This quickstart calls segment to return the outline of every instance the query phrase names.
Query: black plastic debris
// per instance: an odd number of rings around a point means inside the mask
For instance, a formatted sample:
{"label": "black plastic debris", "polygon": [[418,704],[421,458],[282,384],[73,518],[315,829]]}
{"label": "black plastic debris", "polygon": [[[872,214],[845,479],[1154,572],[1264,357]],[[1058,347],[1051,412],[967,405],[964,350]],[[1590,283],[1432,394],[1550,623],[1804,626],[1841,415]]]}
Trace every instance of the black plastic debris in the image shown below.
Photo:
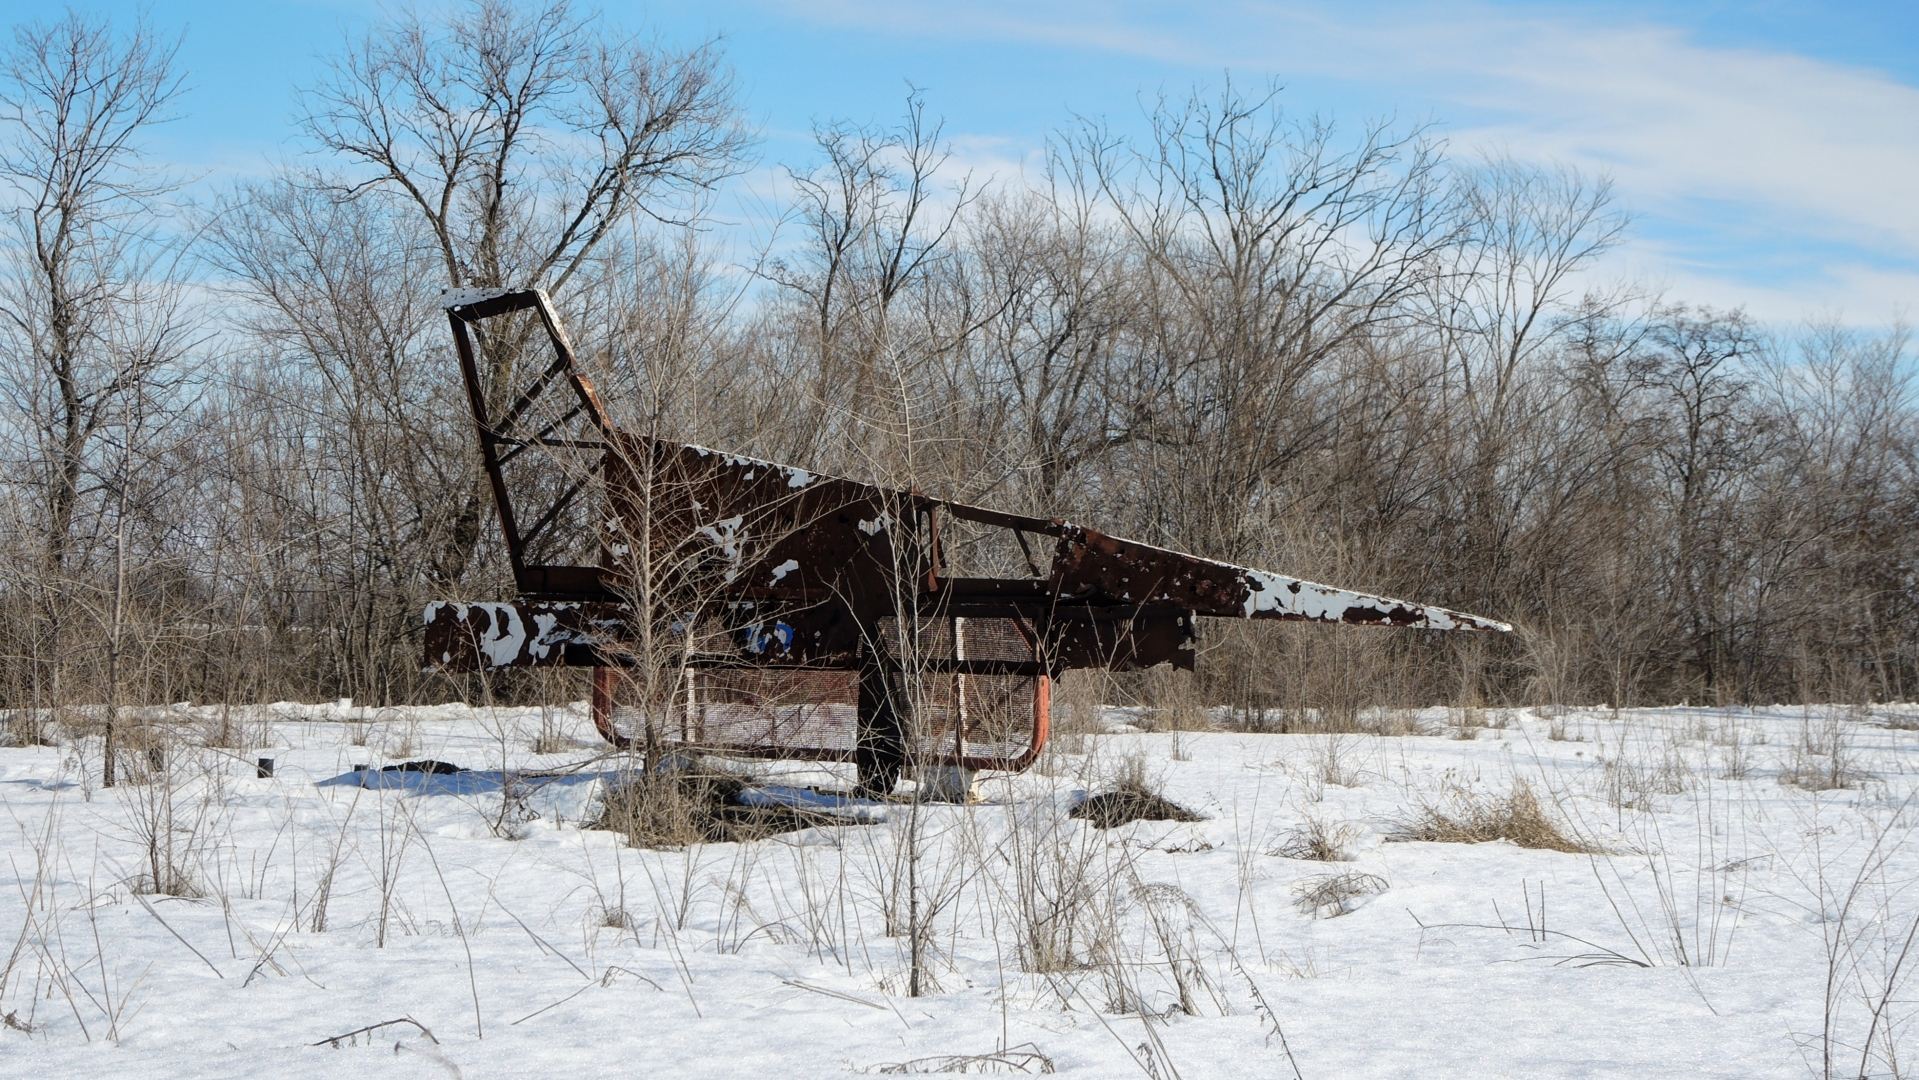
{"label": "black plastic debris", "polygon": [[447,775],[465,772],[464,768],[447,762],[429,759],[424,759],[385,766],[379,771],[429,774],[436,775]]}

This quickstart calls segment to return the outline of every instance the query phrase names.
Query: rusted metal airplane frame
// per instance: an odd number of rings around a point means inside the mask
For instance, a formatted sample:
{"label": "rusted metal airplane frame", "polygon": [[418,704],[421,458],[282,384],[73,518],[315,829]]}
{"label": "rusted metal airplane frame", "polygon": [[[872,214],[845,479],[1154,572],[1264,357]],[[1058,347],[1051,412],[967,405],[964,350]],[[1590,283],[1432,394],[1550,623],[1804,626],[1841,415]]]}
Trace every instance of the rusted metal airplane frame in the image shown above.
{"label": "rusted metal airplane frame", "polygon": [[[1066,668],[1193,667],[1194,619],[1198,616],[1330,622],[1444,630],[1508,630],[1504,624],[1459,612],[1325,586],[1114,537],[1067,521],[1024,516],[617,430],[584,373],[550,300],[539,290],[468,290],[447,294],[445,304],[519,599],[501,603],[439,603],[425,613],[428,663],[469,670],[548,665],[596,666],[592,713],[603,736],[620,746],[633,740],[615,727],[618,669],[641,660],[633,646],[642,620],[682,611],[724,628],[724,635],[687,652],[682,740],[699,746],[702,712],[694,680],[825,680],[842,697],[857,679],[856,740],[849,746],[778,740],[725,742],[725,750],[762,756],[854,760],[868,787],[887,788],[906,759],[978,769],[1023,770],[1046,742],[1049,682]],[[554,348],[552,360],[530,375],[495,415],[474,334],[484,320],[531,311]],[[1032,719],[1020,746],[969,750],[965,686],[995,680],[1004,688],[1031,683]],[[942,534],[959,526],[1009,534],[1032,576],[1023,579],[948,574]],[[595,480],[604,485],[597,566],[535,561],[533,543],[565,520]],[[518,502],[504,470],[519,455],[535,449],[598,459],[532,507]],[[908,748],[902,677],[950,677],[950,727]],[[621,564],[635,549],[700,565],[703,586],[686,577],[641,581]]]}

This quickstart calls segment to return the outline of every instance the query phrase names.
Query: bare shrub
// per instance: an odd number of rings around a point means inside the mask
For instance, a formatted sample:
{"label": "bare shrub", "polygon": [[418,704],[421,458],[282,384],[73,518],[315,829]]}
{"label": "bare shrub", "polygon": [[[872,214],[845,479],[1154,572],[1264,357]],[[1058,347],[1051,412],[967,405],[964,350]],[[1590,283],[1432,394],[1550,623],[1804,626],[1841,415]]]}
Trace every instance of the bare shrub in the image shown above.
{"label": "bare shrub", "polygon": [[[1407,666],[1399,644],[1380,634],[1327,634],[1315,627],[1290,627],[1281,632],[1286,635],[1285,670],[1278,692],[1282,704],[1278,731],[1335,734],[1407,735],[1423,733],[1414,712],[1390,706],[1404,703]],[[1256,654],[1272,646],[1255,643],[1251,646]]]}
{"label": "bare shrub", "polygon": [[883,1075],[932,1074],[1022,1075],[1053,1074],[1057,1071],[1053,1060],[1030,1043],[980,1055],[939,1055],[874,1066],[864,1071]]}
{"label": "bare shrub", "polygon": [[0,724],[0,745],[16,747],[27,747],[41,745],[51,746],[57,744],[45,710],[27,708],[12,710],[4,724]]}
{"label": "bare shrub", "polygon": [[1789,749],[1788,757],[1781,763],[1780,783],[1812,791],[1838,790],[1856,787],[1869,776],[1858,765],[1854,740],[1842,716],[1835,711],[1829,710],[1816,720],[1809,716],[1802,723],[1799,737]]}
{"label": "bare shrub", "polygon": [[[196,898],[206,895],[200,868],[206,851],[219,839],[221,798],[204,769],[201,776],[188,776],[185,754],[170,754],[159,725],[144,724],[131,727],[128,734],[140,733],[142,753],[128,755],[131,761],[142,763],[140,771],[128,770],[128,780],[114,789],[126,813],[131,835],[141,854],[141,869],[131,884],[136,892]],[[188,790],[198,785],[197,795]]]}
{"label": "bare shrub", "polygon": [[205,718],[202,725],[202,745],[209,748],[224,749],[241,749],[251,744],[243,725],[234,718],[232,706],[222,703],[212,717]]}
{"label": "bare shrub", "polygon": [[356,791],[354,798],[340,822],[340,826],[317,868],[317,879],[312,894],[307,922],[309,932],[322,933],[329,929],[329,912],[339,868],[344,860],[347,847],[348,830],[354,812],[358,807],[360,791]]}
{"label": "bare shrub", "polygon": [[[1021,970],[1045,974],[1086,968],[1100,952],[1102,930],[1110,924],[1110,908],[1114,875],[1114,853],[1100,833],[1059,816],[1050,805],[1042,803],[1016,809],[1010,816],[1011,830],[997,852],[1010,869],[1005,879],[1017,926],[1016,946]],[[1123,864],[1128,856],[1122,851],[1118,860]]]}
{"label": "bare shrub", "polygon": [[1049,747],[1068,753],[1084,752],[1087,737],[1103,732],[1102,710],[1111,681],[1109,673],[1095,669],[1069,669],[1061,674],[1053,683]]}
{"label": "bare shrub", "polygon": [[529,804],[535,788],[517,773],[502,772],[499,808],[488,820],[489,830],[495,837],[515,841],[524,839],[531,834],[530,824],[539,819],[539,813]]}
{"label": "bare shrub", "polygon": [[1359,835],[1358,828],[1349,823],[1329,823],[1325,819],[1308,815],[1302,822],[1283,835],[1276,846],[1268,851],[1269,855],[1294,859],[1324,862],[1344,862],[1353,860],[1352,847]]}
{"label": "bare shrub", "polygon": [[1303,913],[1315,918],[1334,918],[1353,912],[1365,898],[1385,892],[1389,886],[1386,880],[1378,875],[1356,871],[1322,875],[1299,882],[1293,888],[1295,906]]}
{"label": "bare shrub", "polygon": [[1202,698],[1198,682],[1193,673],[1162,665],[1144,673],[1141,702],[1145,707],[1145,721],[1152,731],[1208,731],[1213,728]]}
{"label": "bare shrub", "polygon": [[1752,769],[1752,750],[1753,740],[1742,725],[1731,721],[1723,721],[1711,740],[1714,744],[1719,762],[1719,774],[1723,779],[1742,780],[1749,777]]}
{"label": "bare shrub", "polygon": [[1483,792],[1458,783],[1450,783],[1438,799],[1425,799],[1387,835],[1387,840],[1464,843],[1480,843],[1504,839],[1519,846],[1572,853],[1598,853],[1601,849],[1569,833],[1565,827],[1546,811],[1527,782],[1516,778],[1505,795]]}
{"label": "bare shrub", "polygon": [[568,707],[563,705],[555,706],[552,702],[555,692],[565,686],[556,679],[547,678],[541,680],[542,693],[539,706],[539,724],[530,741],[530,748],[533,753],[541,755],[563,753],[572,747],[574,741],[567,732],[565,722],[568,718]]}
{"label": "bare shrub", "polygon": [[420,752],[421,744],[417,720],[409,720],[406,727],[397,737],[388,736],[383,751],[387,757],[405,759],[412,758]]}
{"label": "bare shrub", "polygon": [[1175,998],[1174,1008],[1187,1016],[1203,1016],[1202,999],[1210,1000],[1216,1015],[1224,1011],[1218,987],[1206,968],[1197,932],[1204,928],[1215,935],[1194,899],[1178,886],[1168,882],[1143,882],[1135,879],[1123,896],[1123,907],[1132,914],[1143,917],[1137,942],[1128,949],[1116,938],[1101,959],[1100,972],[1107,983],[1108,1006],[1114,1012],[1141,1012],[1151,1008],[1140,982],[1149,973],[1160,976]]}
{"label": "bare shrub", "polygon": [[1654,809],[1658,797],[1684,794],[1693,788],[1695,779],[1694,768],[1680,748],[1669,742],[1660,751],[1657,756],[1649,759],[1638,756],[1628,749],[1623,733],[1614,755],[1603,762],[1601,777],[1602,788],[1607,802],[1616,808],[1649,811]]}

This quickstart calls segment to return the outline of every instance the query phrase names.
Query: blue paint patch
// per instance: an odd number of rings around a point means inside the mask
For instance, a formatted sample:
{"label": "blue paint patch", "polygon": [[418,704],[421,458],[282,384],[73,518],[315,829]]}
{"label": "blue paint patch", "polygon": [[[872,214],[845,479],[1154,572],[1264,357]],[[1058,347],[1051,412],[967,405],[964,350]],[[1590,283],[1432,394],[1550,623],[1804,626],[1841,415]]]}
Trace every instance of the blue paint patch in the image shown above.
{"label": "blue paint patch", "polygon": [[790,651],[796,635],[794,628],[788,624],[776,620],[768,631],[765,624],[751,624],[741,629],[744,648],[749,652],[762,655],[771,650],[782,653]]}

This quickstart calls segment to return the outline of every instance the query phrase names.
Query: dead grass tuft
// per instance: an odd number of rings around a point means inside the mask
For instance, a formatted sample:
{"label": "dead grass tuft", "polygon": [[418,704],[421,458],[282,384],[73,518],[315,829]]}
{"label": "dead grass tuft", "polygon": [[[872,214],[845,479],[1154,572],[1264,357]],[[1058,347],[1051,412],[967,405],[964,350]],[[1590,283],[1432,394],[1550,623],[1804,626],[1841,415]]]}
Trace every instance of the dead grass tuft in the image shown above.
{"label": "dead grass tuft", "polygon": [[208,895],[196,874],[190,868],[169,862],[162,862],[159,868],[159,878],[157,882],[151,869],[139,873],[129,883],[133,892],[144,895],[157,895],[187,899],[203,899]]}
{"label": "dead grass tuft", "polygon": [[860,824],[856,820],[821,811],[793,807],[744,805],[739,798],[751,784],[748,779],[720,769],[693,767],[636,775],[623,784],[609,788],[602,797],[598,813],[586,828],[621,832],[634,847],[673,848],[708,842],[744,842],[808,828]]}
{"label": "dead grass tuft", "polygon": [[242,726],[233,715],[229,707],[222,705],[216,715],[205,720],[202,727],[202,745],[209,748],[222,749],[244,749],[248,743]]}
{"label": "dead grass tuft", "polygon": [[1353,912],[1365,898],[1382,893],[1388,889],[1388,882],[1378,875],[1356,871],[1343,872],[1305,879],[1294,886],[1295,906],[1302,912],[1314,918],[1335,918]]}
{"label": "dead grass tuft", "polygon": [[1142,724],[1149,730],[1162,732],[1199,731],[1213,730],[1214,726],[1199,692],[1197,681],[1191,673],[1167,667],[1153,669],[1146,673],[1141,701],[1146,709]]}
{"label": "dead grass tuft", "polygon": [[1344,862],[1353,860],[1351,849],[1358,836],[1358,828],[1346,823],[1331,824],[1322,819],[1308,816],[1300,825],[1287,832],[1267,854],[1271,856],[1322,862]]}
{"label": "dead grass tuft", "polygon": [[1814,792],[1854,788],[1870,777],[1858,764],[1854,740],[1842,717],[1830,712],[1816,720],[1809,718],[1803,723],[1799,739],[1790,747],[1788,756],[1781,762],[1780,783]]}
{"label": "dead grass tuft", "polygon": [[1190,822],[1205,820],[1203,816],[1165,798],[1160,790],[1161,784],[1148,774],[1143,757],[1135,755],[1122,760],[1107,790],[1088,796],[1070,810],[1070,817],[1089,821],[1098,828],[1107,829],[1140,820],[1164,820]]}
{"label": "dead grass tuft", "polygon": [[1108,829],[1140,820],[1165,820],[1183,822],[1200,822],[1204,817],[1137,783],[1122,781],[1109,790],[1089,796],[1071,809],[1070,814],[1073,818],[1090,821],[1097,828]]}
{"label": "dead grass tuft", "polygon": [[1678,746],[1668,743],[1655,759],[1635,755],[1625,744],[1623,737],[1614,755],[1603,762],[1601,778],[1603,790],[1608,803],[1616,808],[1649,811],[1656,809],[1661,797],[1685,794],[1693,788],[1695,779],[1693,766]]}
{"label": "dead grass tuft", "polygon": [[902,1062],[878,1065],[863,1071],[885,1075],[928,1074],[1018,1074],[1025,1075],[1056,1073],[1055,1062],[1030,1043],[982,1055],[939,1055]]}
{"label": "dead grass tuft", "polygon": [[1601,850],[1571,834],[1546,811],[1528,783],[1517,779],[1505,795],[1481,792],[1461,785],[1452,785],[1440,799],[1422,801],[1410,818],[1400,823],[1386,838],[1391,841],[1412,842],[1479,843],[1502,840],[1524,847],[1573,853],[1597,853]]}

